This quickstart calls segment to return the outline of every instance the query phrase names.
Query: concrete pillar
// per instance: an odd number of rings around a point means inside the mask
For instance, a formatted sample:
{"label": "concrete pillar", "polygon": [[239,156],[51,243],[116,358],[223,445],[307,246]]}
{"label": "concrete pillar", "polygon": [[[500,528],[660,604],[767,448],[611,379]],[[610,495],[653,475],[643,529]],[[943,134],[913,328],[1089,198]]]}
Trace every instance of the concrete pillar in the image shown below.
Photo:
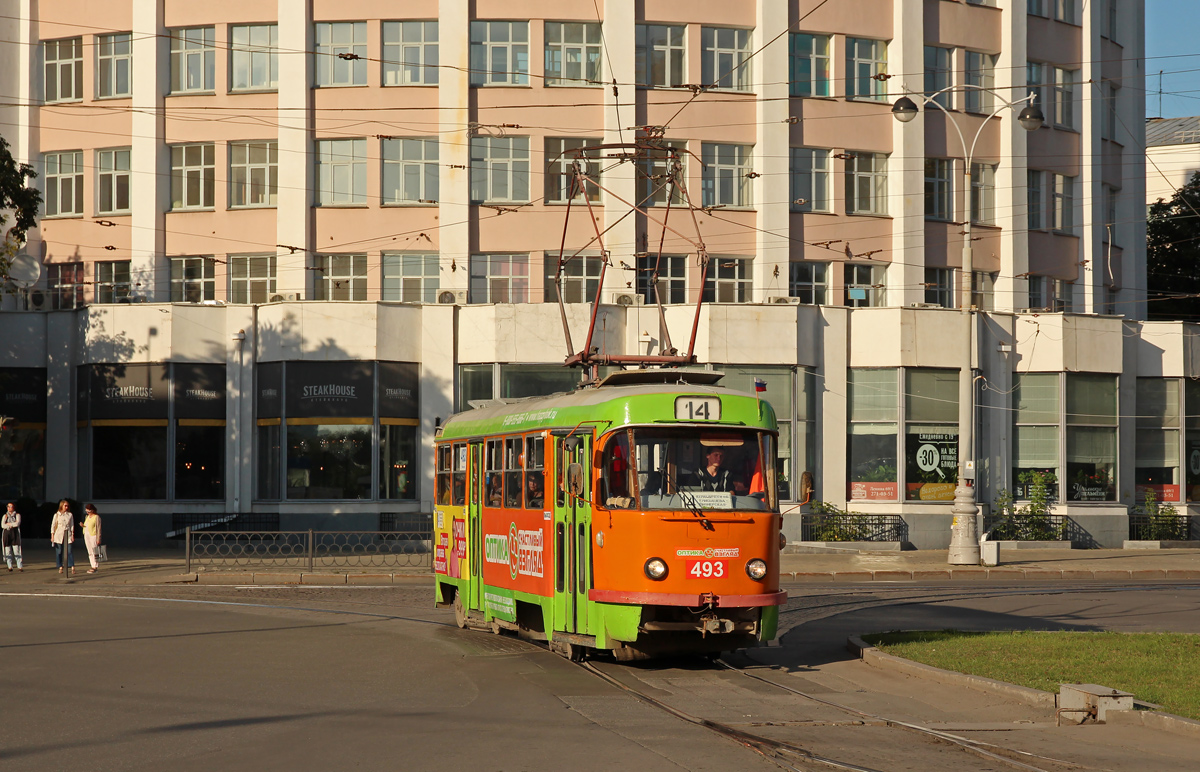
{"label": "concrete pillar", "polygon": [[312,206],[315,200],[312,112],[312,66],[313,32],[312,9],[309,0],[278,0],[279,47],[278,130],[279,184],[277,202],[277,243],[297,248],[294,253],[287,249],[277,247],[277,291],[283,295],[296,294],[301,298],[310,297],[313,283],[306,267],[313,264],[308,252],[314,245]]}
{"label": "concrete pillar", "polygon": [[[996,311],[1011,311],[1028,307],[1028,278],[1024,276],[1029,266],[1028,241],[1027,155],[1028,133],[1015,119],[1015,114],[1001,113],[1000,160],[995,177],[995,223],[1001,227],[1000,250],[1000,270],[995,284],[994,305]],[[1026,4],[1025,0],[1009,0],[1003,9],[1004,21],[1001,25],[1001,49],[995,65],[994,80],[996,89],[1011,100],[1025,97],[1027,49],[1025,31],[1027,27]],[[1038,104],[1039,108],[1046,112],[1046,105]]]}
{"label": "concrete pillar", "polygon": [[151,301],[169,300],[169,265],[165,257],[165,212],[169,203],[169,158],[165,146],[164,96],[169,86],[169,41],[165,36],[163,0],[133,0],[133,59],[137,64],[133,84],[131,132],[130,244],[132,295]]}
{"label": "concrete pillar", "polygon": [[1074,214],[1075,232],[1080,235],[1079,267],[1074,293],[1073,310],[1086,313],[1103,313],[1105,309],[1106,272],[1105,198],[1102,180],[1104,142],[1101,138],[1101,125],[1107,105],[1101,89],[1101,63],[1094,60],[1102,57],[1100,33],[1103,4],[1091,3],[1082,8],[1082,60],[1075,86],[1075,108],[1080,134],[1080,175],[1074,191]]}
{"label": "concrete pillar", "polygon": [[471,135],[468,125],[473,120],[472,97],[469,74],[469,29],[472,3],[467,0],[439,0],[439,60],[441,64],[438,93],[441,136],[439,178],[439,231],[441,266],[440,287],[447,290],[466,291],[469,281],[469,260],[471,249],[471,222],[477,215],[477,210],[466,204],[470,201],[469,146]]}
{"label": "concrete pillar", "polygon": [[[605,86],[603,92],[604,114],[604,143],[633,142],[635,133],[628,129],[636,124],[635,50],[636,4],[621,0],[604,0],[603,32],[606,54],[602,69],[608,82],[615,79],[618,84],[618,96],[614,98],[611,85]],[[628,216],[603,236],[612,256],[612,264],[607,271],[601,297],[626,289],[625,283],[631,281],[637,286],[636,277],[619,267],[622,261],[636,267],[635,252],[639,251],[637,236],[638,217]],[[616,195],[602,195],[604,225],[615,223],[628,211],[628,205],[617,200],[617,196],[627,202],[636,201],[636,169],[633,163],[623,163],[604,171],[602,183]],[[602,163],[601,167],[609,167],[611,163]],[[582,346],[582,341],[576,341],[577,348]]]}
{"label": "concrete pillar", "polygon": [[824,321],[822,347],[824,353],[823,364],[819,371],[817,382],[820,392],[818,400],[821,407],[817,412],[815,431],[820,439],[820,467],[821,477],[817,487],[819,498],[828,503],[843,505],[847,502],[847,428],[848,424],[847,383],[847,371],[849,355],[849,335],[850,311],[844,308],[824,307],[820,309]]}
{"label": "concrete pillar", "polygon": [[753,170],[761,175],[753,180],[753,202],[757,211],[758,229],[755,233],[755,250],[752,300],[764,301],[768,295],[787,295],[789,283],[790,239],[790,189],[789,164],[780,160],[789,157],[790,127],[785,121],[790,113],[789,84],[777,74],[789,72],[788,36],[784,36],[764,48],[770,36],[787,27],[789,14],[787,0],[758,0],[754,47],[761,50],[754,62],[754,87],[759,98],[756,102],[757,131]]}
{"label": "concrete pillar", "polygon": [[74,393],[77,344],[76,335],[78,327],[76,317],[88,311],[66,311],[46,314],[46,349],[47,389],[51,396],[47,401],[47,416],[46,437],[51,440],[46,443],[45,495],[48,501],[77,495],[75,470],[76,426],[73,411],[75,400],[55,395],[70,395]]}
{"label": "concrete pillar", "polygon": [[[257,435],[254,419],[255,392],[254,379],[256,356],[256,306],[229,305],[224,309],[225,325],[226,381],[227,401],[225,499],[226,511],[232,513],[249,512],[254,498],[254,449]],[[245,339],[237,340],[239,331]]]}
{"label": "concrete pillar", "polygon": [[[892,217],[892,263],[887,272],[887,306],[905,306],[923,301],[925,229],[924,200],[925,116],[929,110],[923,109],[910,123],[892,122],[892,150],[888,166],[888,212]],[[920,79],[924,66],[923,3],[895,2],[893,6],[893,38],[888,47],[888,71],[900,74],[888,82],[888,93],[898,93],[902,84],[915,91],[921,90],[923,83]]]}
{"label": "concrete pillar", "polygon": [[421,456],[418,490],[421,501],[421,511],[432,511],[435,490],[433,449],[436,424],[445,422],[453,412],[457,361],[458,315],[460,308],[448,305],[426,305],[422,307],[420,355],[420,425],[418,431],[418,447],[426,450]]}

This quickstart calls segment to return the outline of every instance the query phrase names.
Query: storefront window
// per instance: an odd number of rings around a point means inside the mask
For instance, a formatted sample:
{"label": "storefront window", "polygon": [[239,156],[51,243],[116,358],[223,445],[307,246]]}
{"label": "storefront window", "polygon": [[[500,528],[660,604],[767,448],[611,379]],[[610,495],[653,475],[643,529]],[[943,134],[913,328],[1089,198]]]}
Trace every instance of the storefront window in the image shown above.
{"label": "storefront window", "polygon": [[1185,446],[1187,501],[1200,501],[1200,381],[1189,378],[1184,380],[1186,445]]}
{"label": "storefront window", "polygon": [[500,397],[505,398],[534,397],[545,396],[556,393],[573,391],[580,384],[580,373],[577,369],[565,367],[561,365],[521,365],[501,364],[500,369]]}
{"label": "storefront window", "polygon": [[1179,381],[1175,379],[1153,378],[1138,378],[1137,380],[1135,462],[1135,493],[1139,504],[1151,491],[1158,501],[1180,502],[1179,435]]}
{"label": "storefront window", "polygon": [[953,501],[957,478],[958,454],[958,370],[910,369],[905,371],[906,432],[905,437],[906,483],[906,499],[925,501]]}
{"label": "storefront window", "polygon": [[1012,484],[1015,497],[1028,500],[1033,482],[1034,473],[1041,473],[1047,483],[1051,500],[1057,500],[1058,494],[1060,429],[1059,390],[1060,379],[1058,373],[1019,373],[1014,376],[1014,407],[1013,472]]}
{"label": "storefront window", "polygon": [[848,456],[848,495],[851,500],[871,500],[894,501],[898,498],[897,463],[897,422],[898,402],[896,369],[850,369],[848,373],[848,406],[849,432],[847,440]]}
{"label": "storefront window", "polygon": [[180,421],[176,428],[175,443],[175,499],[190,500],[223,499],[223,476],[225,441],[225,428],[223,424],[215,426],[193,425]]}
{"label": "storefront window", "polygon": [[102,500],[161,500],[167,498],[166,460],[168,456],[166,423],[164,419],[159,426],[104,425],[94,422],[92,431],[93,453],[92,479],[93,497]]}
{"label": "storefront window", "polygon": [[1111,501],[1116,499],[1117,379],[1114,375],[1068,373],[1066,381],[1066,492],[1068,501]]}
{"label": "storefront window", "polygon": [[0,415],[5,419],[0,429],[0,500],[0,505],[24,496],[40,500],[45,499],[45,474],[46,454],[45,441],[47,394],[46,370],[42,368],[0,368]]}
{"label": "storefront window", "polygon": [[[803,474],[808,473],[815,487],[819,478],[818,471],[818,438],[816,426],[818,385],[816,371],[807,367],[799,370],[797,380],[799,391],[797,402],[797,429],[795,437],[795,468],[798,472],[801,485],[793,487],[792,496],[795,500],[803,501],[807,498],[819,499],[820,495],[818,490],[807,491],[803,490]],[[783,441],[781,433],[780,454],[783,454]],[[781,488],[780,499],[785,498]]]}
{"label": "storefront window", "polygon": [[490,400],[494,398],[494,364],[476,364],[474,365],[460,365],[458,369],[459,384],[456,411],[463,411],[469,409],[471,401],[480,400]]}
{"label": "storefront window", "polygon": [[281,470],[280,465],[281,453],[280,422],[279,418],[261,419],[262,423],[257,428],[257,479],[256,498],[263,500],[278,500],[280,496],[280,486]]}
{"label": "storefront window", "polygon": [[287,429],[287,499],[371,499],[371,425],[335,424],[292,425],[290,417]]}
{"label": "storefront window", "polygon": [[281,466],[282,449],[281,444],[281,426],[283,383],[281,362],[260,363],[255,370],[255,410],[257,429],[256,498],[260,500],[280,500]]}
{"label": "storefront window", "polygon": [[412,425],[382,425],[381,430],[380,463],[380,499],[404,499],[411,500],[416,498],[416,481],[419,474],[416,437],[417,427]]}

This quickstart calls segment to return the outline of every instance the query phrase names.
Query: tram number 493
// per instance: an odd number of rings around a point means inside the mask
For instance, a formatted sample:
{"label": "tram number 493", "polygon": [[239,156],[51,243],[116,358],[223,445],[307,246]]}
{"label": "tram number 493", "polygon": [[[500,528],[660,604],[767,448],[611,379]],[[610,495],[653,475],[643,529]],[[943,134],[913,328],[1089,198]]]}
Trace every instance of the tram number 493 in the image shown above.
{"label": "tram number 493", "polygon": [[686,562],[686,572],[689,577],[694,578],[723,578],[726,574],[726,561],[718,560],[695,560]]}

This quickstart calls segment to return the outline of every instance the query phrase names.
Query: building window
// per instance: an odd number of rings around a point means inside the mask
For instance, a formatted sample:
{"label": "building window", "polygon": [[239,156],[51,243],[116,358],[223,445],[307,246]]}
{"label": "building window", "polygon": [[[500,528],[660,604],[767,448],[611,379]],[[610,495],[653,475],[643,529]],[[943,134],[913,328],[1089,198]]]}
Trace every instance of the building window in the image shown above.
{"label": "building window", "polygon": [[993,95],[988,91],[980,89],[990,89],[994,87],[994,71],[996,56],[989,54],[973,51],[967,51],[965,58],[965,68],[964,77],[966,85],[980,88],[968,88],[964,94],[964,109],[969,112],[989,114],[994,108],[994,102]]}
{"label": "building window", "polygon": [[128,213],[130,209],[130,148],[120,148],[97,151],[97,213],[102,214],[113,214]]}
{"label": "building window", "polygon": [[[584,138],[562,138],[548,137],[545,141],[545,160],[547,165],[545,199],[547,203],[566,203],[569,199],[583,200],[586,193],[588,200],[597,201],[599,197],[600,163],[596,157],[568,152],[601,144],[602,139]],[[573,168],[577,157],[582,173],[588,178],[581,186],[576,183]]]}
{"label": "building window", "polygon": [[1054,19],[1071,24],[1076,24],[1075,0],[1049,0],[1053,4],[1054,14]]}
{"label": "building window", "polygon": [[875,214],[882,215],[887,213],[887,155],[876,153],[852,153],[845,166],[846,208],[847,213],[860,214]]}
{"label": "building window", "polygon": [[529,259],[527,254],[477,254],[470,257],[469,303],[527,303],[529,294]]}
{"label": "building window", "polygon": [[99,98],[127,97],[132,95],[132,33],[127,33],[97,35],[97,94]]}
{"label": "building window", "polygon": [[83,288],[86,283],[83,263],[63,263],[48,265],[47,285],[51,299],[51,307],[55,310],[64,310],[77,308],[83,306]]}
{"label": "building window", "polygon": [[172,30],[170,38],[171,43],[170,72],[170,92],[174,94],[193,92],[211,91],[215,89],[215,37],[214,27],[199,27],[193,28]]}
{"label": "building window", "polygon": [[1143,500],[1147,493],[1152,493],[1158,501],[1180,502],[1180,381],[1176,379],[1154,378],[1138,378],[1136,395],[1135,496],[1138,501]]}
{"label": "building window", "polygon": [[470,145],[471,159],[471,202],[527,202],[530,196],[530,158],[528,137],[485,137],[472,137]]}
{"label": "building window", "polygon": [[803,304],[825,305],[827,300],[827,287],[828,263],[801,261],[792,261],[789,266],[789,295],[800,299]]}
{"label": "building window", "polygon": [[799,33],[790,35],[790,95],[801,97],[830,97],[830,36]]}
{"label": "building window", "polygon": [[1057,127],[1070,129],[1074,129],[1074,114],[1075,82],[1078,72],[1076,71],[1054,68],[1054,77],[1053,92],[1054,96],[1053,111],[1053,122]]}
{"label": "building window", "polygon": [[924,302],[946,308],[953,308],[954,284],[955,273],[953,269],[945,268],[932,268],[926,267],[924,271],[925,278],[924,285]]}
{"label": "building window", "polygon": [[83,78],[82,37],[47,41],[43,42],[44,66],[44,101],[48,103],[83,99]]}
{"label": "building window", "polygon": [[1113,42],[1118,43],[1118,21],[1117,0],[1104,0],[1104,18],[1103,22],[1104,28],[1103,35]]}
{"label": "building window", "polygon": [[951,184],[952,161],[947,159],[931,159],[925,159],[925,178],[924,185],[925,207],[925,215],[927,219],[949,221],[953,219],[953,210]]}
{"label": "building window", "polygon": [[1014,378],[1013,405],[1014,427],[1012,446],[1012,488],[1017,499],[1029,499],[1035,473],[1041,474],[1051,493],[1051,500],[1058,499],[1060,426],[1059,401],[1060,376],[1056,373],[1015,373]]}
{"label": "building window", "polygon": [[[686,280],[686,257],[677,255],[655,255],[642,255],[637,258],[637,291],[648,304],[656,304],[661,296],[662,305],[687,303]],[[657,281],[654,280],[657,271]]]}
{"label": "building window", "polygon": [[279,77],[278,56],[278,25],[270,25],[241,25],[231,27],[231,85],[233,90],[256,90],[277,89]]}
{"label": "building window", "polygon": [[1200,464],[1193,463],[1191,459],[1200,458],[1200,382],[1186,377],[1183,381],[1184,393],[1185,438],[1184,455],[1187,460],[1185,478],[1187,489],[1185,499],[1190,502],[1200,500]]}
{"label": "building window", "polygon": [[957,475],[958,457],[958,394],[959,370],[905,369],[905,500],[953,502]]}
{"label": "building window", "polygon": [[752,286],[752,261],[748,258],[739,258],[715,256],[710,257],[703,293],[703,302],[714,303],[744,303],[750,301]]}
{"label": "building window", "polygon": [[801,148],[791,148],[791,207],[793,211],[810,212],[831,212],[831,182],[830,151],[825,149]]}
{"label": "building window", "polygon": [[382,26],[383,56],[383,86],[420,85],[437,85],[439,81],[439,38],[438,21],[401,21],[384,22]]}
{"label": "building window", "polygon": [[129,297],[131,288],[130,273],[131,261],[106,261],[95,263],[95,294],[97,303],[115,303],[122,299]]}
{"label": "building window", "polygon": [[258,142],[232,142],[228,145],[230,161],[230,207],[270,207],[276,205],[278,184],[278,146],[276,141]]}
{"label": "building window", "polygon": [[1119,235],[1119,224],[1117,218],[1117,204],[1119,192],[1116,188],[1108,185],[1102,185],[1104,199],[1106,232],[1103,240],[1117,247],[1121,242]]}
{"label": "building window", "polygon": [[[392,423],[386,418],[381,418],[379,459],[380,463],[379,498],[385,500],[413,500],[417,498],[416,484],[418,475],[417,426],[400,423]],[[391,419],[402,421],[406,419]]]}
{"label": "building window", "polygon": [[318,140],[317,148],[318,206],[359,205],[366,203],[366,139],[346,139],[342,140]]}
{"label": "building window", "polygon": [[1027,0],[1027,14],[1035,16],[1046,17],[1049,15],[1046,4],[1049,0]]}
{"label": "building window", "polygon": [[[677,181],[686,180],[686,157],[683,153],[687,143],[680,141],[663,142],[663,150],[647,150],[645,159],[639,162],[638,185],[639,206],[664,205],[669,201],[673,205],[679,205],[684,200]],[[677,152],[674,158],[668,148]],[[678,170],[674,167],[678,161]]]}
{"label": "building window", "polygon": [[230,255],[229,260],[230,288],[230,302],[237,304],[260,304],[269,302],[272,296],[276,294],[277,260],[276,255]]}
{"label": "building window", "polygon": [[971,170],[971,193],[970,206],[972,222],[983,224],[992,224],[994,220],[995,178],[996,166],[988,164],[972,163]]}
{"label": "building window", "polygon": [[702,148],[702,160],[704,165],[702,177],[702,206],[722,206],[744,208],[752,206],[752,181],[749,176],[753,171],[751,164],[753,146],[725,144],[703,143]]}
{"label": "building window", "polygon": [[[299,425],[290,423],[286,427],[286,498],[290,500],[317,499],[369,499],[372,495],[372,477],[371,446],[373,442],[373,427],[339,422],[337,418],[329,418],[328,423]],[[374,422],[367,416],[368,423]]]}
{"label": "building window", "polygon": [[315,284],[316,300],[347,301],[362,301],[367,299],[367,256],[363,254],[328,254],[316,256],[317,277]]}
{"label": "building window", "polygon": [[1027,198],[1028,230],[1039,230],[1043,228],[1044,197],[1043,186],[1044,173],[1039,170],[1027,170]]}
{"label": "building window", "polygon": [[411,303],[435,303],[440,285],[440,267],[438,254],[385,253],[382,256],[382,299],[386,301],[397,301]]}
{"label": "building window", "polygon": [[1049,174],[1052,185],[1051,190],[1051,210],[1052,221],[1050,225],[1052,229],[1059,232],[1068,233],[1072,232],[1074,227],[1073,218],[1074,199],[1073,194],[1075,178],[1056,174]]}
{"label": "building window", "polygon": [[982,271],[972,271],[972,292],[971,303],[978,311],[993,311],[995,307],[994,298],[996,274]]}
{"label": "building window", "polygon": [[578,86],[599,83],[601,75],[602,33],[600,23],[585,23],[545,22],[545,84],[549,86]]}
{"label": "building window", "polygon": [[887,69],[886,51],[887,45],[885,41],[853,38],[847,38],[846,85],[846,96],[852,98],[887,99],[887,83],[881,78],[875,77],[885,74]]}
{"label": "building window", "polygon": [[528,21],[471,21],[470,26],[470,81],[473,86],[497,85],[506,86],[523,86],[529,83],[529,64]]}
{"label": "building window", "polygon": [[315,80],[318,87],[367,86],[367,26],[365,22],[342,22],[330,23],[316,23]]}
{"label": "building window", "polygon": [[1113,501],[1116,497],[1117,406],[1118,400],[1117,377],[1113,375],[1081,373],[1066,373],[1066,492],[1068,501]]}
{"label": "building window", "polygon": [[1102,139],[1116,141],[1118,136],[1118,99],[1120,88],[1111,82],[1103,84],[1107,97],[1104,101],[1104,108],[1101,123]]}
{"label": "building window", "polygon": [[685,80],[685,49],[686,28],[681,25],[676,26],[658,25],[636,25],[636,77],[638,85],[651,88],[669,88],[682,86]]}
{"label": "building window", "polygon": [[1045,99],[1045,75],[1047,68],[1040,63],[1027,62],[1027,81],[1026,92],[1034,93],[1034,98],[1030,104],[1034,106],[1038,106],[1047,117],[1051,117],[1051,110]]}
{"label": "building window", "polygon": [[44,157],[45,213],[47,217],[66,216],[79,216],[83,214],[83,154],[81,150],[56,153],[47,153]]}
{"label": "building window", "polygon": [[171,206],[173,210],[205,209],[214,207],[215,170],[215,149],[212,143],[180,145],[171,146]]}
{"label": "building window", "polygon": [[702,83],[712,88],[740,91],[748,91],[752,89],[750,56],[752,31],[743,29],[703,27],[701,35],[702,47]]}
{"label": "building window", "polygon": [[953,50],[947,48],[931,46],[924,46],[924,87],[925,95],[934,99],[938,104],[947,109],[952,107],[949,91],[941,91],[951,86],[952,76],[951,65]]}
{"label": "building window", "polygon": [[1073,284],[1060,279],[1043,276],[1030,276],[1028,280],[1029,284],[1029,309],[1034,310],[1042,310],[1054,312],[1070,312],[1072,305]]}
{"label": "building window", "polygon": [[872,500],[894,501],[898,500],[897,453],[898,403],[898,373],[895,368],[881,369],[850,369],[847,374],[847,411],[848,423],[847,454],[848,498],[853,501]]}
{"label": "building window", "polygon": [[170,257],[170,302],[198,302],[215,299],[215,263],[211,257]]}
{"label": "building window", "polygon": [[885,294],[886,290],[884,282],[886,266],[876,265],[844,263],[845,305],[849,307],[880,307],[885,305]]}
{"label": "building window", "polygon": [[562,275],[555,284],[558,267],[558,256],[547,253],[544,260],[544,302],[557,303],[561,294],[564,303],[590,303],[594,301],[599,290],[599,279],[605,260],[599,256],[577,256],[567,259],[562,268]]}
{"label": "building window", "polygon": [[383,140],[381,147],[383,162],[383,204],[433,204],[439,201],[439,145],[437,138],[397,138]]}

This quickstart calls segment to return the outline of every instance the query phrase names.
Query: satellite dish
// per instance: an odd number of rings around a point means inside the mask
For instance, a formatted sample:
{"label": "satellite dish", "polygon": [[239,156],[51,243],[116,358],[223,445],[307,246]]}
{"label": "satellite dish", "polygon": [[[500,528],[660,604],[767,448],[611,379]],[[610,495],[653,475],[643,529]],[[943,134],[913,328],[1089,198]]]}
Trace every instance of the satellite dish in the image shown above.
{"label": "satellite dish", "polygon": [[21,253],[14,258],[9,269],[9,278],[20,290],[28,289],[38,282],[42,272],[41,262],[27,253]]}

